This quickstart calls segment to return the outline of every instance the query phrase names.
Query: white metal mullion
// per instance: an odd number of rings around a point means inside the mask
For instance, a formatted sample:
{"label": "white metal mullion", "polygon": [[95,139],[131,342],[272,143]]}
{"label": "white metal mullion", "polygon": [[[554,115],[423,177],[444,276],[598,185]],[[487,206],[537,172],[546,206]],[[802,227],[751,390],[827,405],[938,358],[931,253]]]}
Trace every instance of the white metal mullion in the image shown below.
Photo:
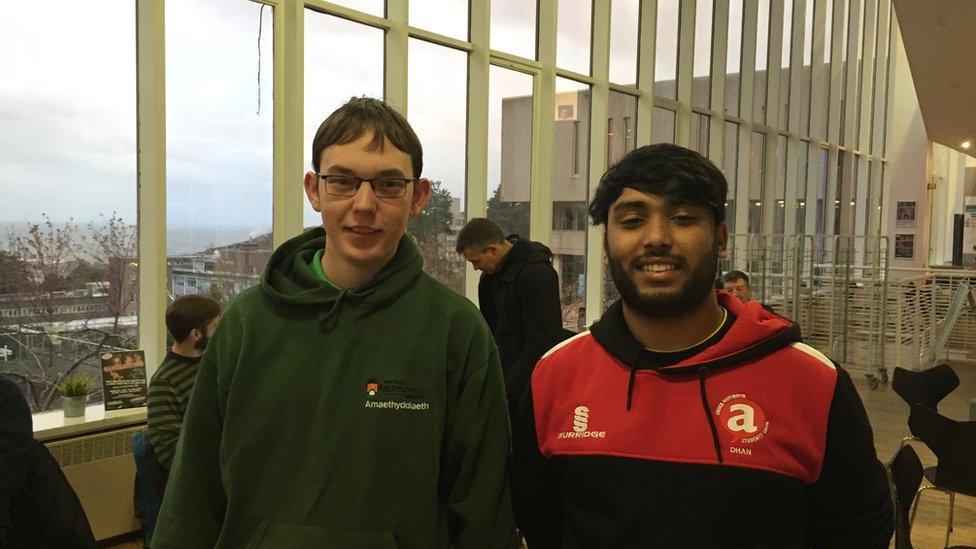
{"label": "white metal mullion", "polygon": [[862,65],[859,71],[860,76],[858,85],[861,95],[861,101],[858,107],[858,115],[860,119],[857,147],[867,157],[870,153],[870,147],[872,103],[874,96],[874,88],[871,84],[875,66],[877,23],[878,16],[877,9],[878,0],[866,0],[863,36],[863,48]]}
{"label": "white metal mullion", "polygon": [[875,77],[873,81],[873,92],[875,97],[873,122],[871,130],[874,136],[871,145],[871,155],[880,158],[884,155],[882,151],[883,134],[885,127],[885,91],[888,85],[886,70],[888,66],[890,37],[887,31],[890,23],[890,5],[889,0],[880,0],[878,10],[879,23],[878,21],[877,51],[879,55],[875,64]]}
{"label": "white metal mullion", "polygon": [[[767,127],[779,127],[780,88],[784,7],[782,2],[776,1],[770,3],[767,56],[766,85],[766,117]],[[780,170],[779,165],[787,161],[786,157],[780,158],[778,133],[770,131],[767,135],[767,151],[764,171],[765,177],[762,196],[763,209],[762,222],[762,233],[771,234],[775,232],[775,217],[777,196],[776,196]]]}
{"label": "white metal mullion", "polygon": [[742,120],[738,127],[739,137],[735,207],[736,232],[748,232],[750,201],[751,159],[753,124],[753,105],[756,46],[758,15],[758,0],[744,0],[742,42],[740,66],[740,116]]}
{"label": "white metal mullion", "polygon": [[823,55],[825,44],[825,38],[826,2],[831,0],[806,0],[815,2],[814,9],[812,36],[810,105],[808,133],[811,137],[811,145],[808,157],[808,170],[805,232],[809,234],[815,234],[816,228],[817,201],[820,173],[820,148],[816,145],[820,138],[815,139],[815,128],[819,128],[821,117],[825,115],[822,108],[822,103],[819,99],[826,92],[824,88],[825,80],[822,75],[824,71]]}
{"label": "white metal mullion", "polygon": [[136,3],[137,107],[137,171],[138,183],[137,202],[139,300],[138,298],[138,329],[139,345],[146,353],[147,374],[151,375],[166,353],[166,331],[164,323],[167,291],[166,226],[166,141],[165,48],[165,0],[144,0]]}
{"label": "white metal mullion", "polygon": [[785,0],[794,2],[791,29],[790,65],[789,112],[787,119],[787,126],[789,133],[789,140],[787,152],[787,183],[785,199],[786,207],[786,212],[784,224],[784,234],[788,235],[796,233],[797,206],[801,176],[805,181],[806,173],[799,173],[800,154],[805,154],[805,146],[799,138],[800,120],[800,107],[802,91],[803,59],[803,44],[805,28],[804,24],[806,5],[807,0]]}
{"label": "white metal mullion", "polygon": [[386,13],[389,27],[385,34],[384,63],[384,101],[395,108],[406,117],[408,106],[408,44],[409,36],[407,24],[409,0],[395,0],[387,2]]}
{"label": "white metal mullion", "polygon": [[[469,35],[472,47],[471,51],[468,55],[466,147],[467,151],[466,173],[465,210],[466,220],[487,215],[489,96],[490,43],[490,1],[470,1],[469,6]],[[478,291],[479,273],[475,271],[469,262],[464,262],[466,266],[465,271],[465,294],[473,303],[478,304]]]}
{"label": "white metal mullion", "polygon": [[[306,7],[313,9],[319,12],[337,16],[344,19],[386,30],[390,28],[390,23],[388,19],[359,11],[353,8],[321,0],[287,0],[290,1],[303,2]],[[405,5],[407,0],[391,0],[387,3],[391,5],[401,2]],[[396,10],[399,6],[393,6]]]}
{"label": "white metal mullion", "polygon": [[637,89],[641,92],[637,100],[637,124],[635,134],[635,146],[639,147],[650,144],[652,140],[652,125],[654,102],[654,89],[657,5],[656,0],[640,0]]}
{"label": "white metal mullion", "polygon": [[[609,107],[609,65],[610,51],[611,7],[610,2],[596,1],[593,6],[592,19],[592,49],[591,53],[592,65],[591,70],[594,83],[591,89],[591,103],[588,196],[591,200],[607,167],[607,143],[608,137],[605,123],[600,122],[607,120]],[[586,324],[590,325],[601,317],[602,311],[604,278],[603,265],[603,237],[606,226],[597,226],[587,223],[586,241],[585,300]]]}
{"label": "white metal mullion", "polygon": [[688,147],[690,143],[691,103],[694,62],[695,21],[696,13],[696,2],[692,0],[681,0],[679,4],[678,47],[676,74],[676,95],[679,106],[676,111],[675,128],[675,144]]}
{"label": "white metal mullion", "polygon": [[530,238],[535,241],[546,243],[551,242],[552,226],[552,176],[555,97],[555,78],[557,23],[558,15],[557,0],[538,0],[537,56],[542,68],[539,74],[534,78],[533,143],[530,190]]}
{"label": "white metal mullion", "polygon": [[710,110],[719,116],[710,116],[708,157],[717,166],[721,167],[726,165],[724,159],[724,143],[726,138],[732,138],[725,135],[724,100],[727,65],[728,23],[729,6],[727,0],[714,0],[713,5],[711,77]]}
{"label": "white metal mullion", "polygon": [[304,4],[298,0],[286,0],[275,4],[273,15],[273,173],[273,240],[275,249],[288,239],[301,233],[303,225],[304,192],[301,182],[305,168],[303,155],[304,143],[303,129],[304,61]]}
{"label": "white metal mullion", "polygon": [[[845,53],[842,48],[844,33],[854,26],[848,21],[848,29],[843,28],[833,22],[842,23],[845,15],[844,8],[845,0],[832,0],[834,7],[832,11],[834,20],[825,22],[829,27],[824,32],[831,32],[831,51],[829,71],[830,75],[830,83],[828,103],[828,111],[823,115],[827,117],[828,124],[827,131],[822,140],[831,143],[832,147],[838,145],[854,150],[849,141],[843,138],[848,134],[847,130],[853,126],[853,118],[845,118],[845,113],[851,105],[847,92],[850,87],[851,81],[849,67],[851,66],[850,59],[851,46],[854,41],[850,39],[849,32],[847,43],[847,63],[843,62]],[[841,136],[840,129],[840,120],[845,119],[845,132]],[[845,82],[844,76],[847,72],[846,87],[841,87]],[[844,104],[844,111],[841,110],[841,104]]]}

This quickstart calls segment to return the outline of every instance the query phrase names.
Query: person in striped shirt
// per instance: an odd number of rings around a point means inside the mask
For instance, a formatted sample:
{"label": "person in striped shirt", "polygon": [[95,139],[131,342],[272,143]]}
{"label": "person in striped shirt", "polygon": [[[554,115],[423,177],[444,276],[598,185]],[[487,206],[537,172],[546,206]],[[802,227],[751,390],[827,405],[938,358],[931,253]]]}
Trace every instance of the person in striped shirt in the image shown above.
{"label": "person in striped shirt", "polygon": [[166,326],[174,341],[169,351],[150,382],[148,393],[148,430],[149,442],[163,470],[167,473],[171,466],[183,419],[196,377],[198,366],[208,342],[216,327],[221,308],[217,302],[209,298],[197,295],[185,295],[175,300],[166,310]]}

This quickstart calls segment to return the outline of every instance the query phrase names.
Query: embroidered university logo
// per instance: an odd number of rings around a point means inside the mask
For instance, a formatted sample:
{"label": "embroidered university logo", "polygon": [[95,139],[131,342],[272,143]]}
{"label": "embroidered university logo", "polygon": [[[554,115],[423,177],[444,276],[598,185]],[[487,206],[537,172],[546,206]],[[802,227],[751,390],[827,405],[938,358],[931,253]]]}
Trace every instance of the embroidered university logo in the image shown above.
{"label": "embroidered university logo", "polygon": [[746,397],[744,393],[735,393],[727,396],[719,403],[714,412],[718,419],[719,425],[732,435],[730,442],[730,452],[734,454],[752,455],[752,450],[741,446],[754,443],[762,439],[768,431],[769,425],[764,412],[760,406]]}
{"label": "embroidered university logo", "polygon": [[581,405],[576,407],[573,412],[573,431],[559,432],[556,439],[585,438],[606,438],[606,431],[593,431],[587,430],[589,425],[589,407]]}
{"label": "embroidered university logo", "polygon": [[366,391],[369,396],[375,396],[379,392],[380,386],[376,379],[370,379],[366,385]]}

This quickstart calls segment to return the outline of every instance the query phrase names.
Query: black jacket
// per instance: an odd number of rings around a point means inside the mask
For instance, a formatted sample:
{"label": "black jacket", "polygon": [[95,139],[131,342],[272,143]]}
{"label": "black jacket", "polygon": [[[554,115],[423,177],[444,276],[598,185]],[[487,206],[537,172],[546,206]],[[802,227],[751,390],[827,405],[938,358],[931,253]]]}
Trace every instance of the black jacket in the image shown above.
{"label": "black jacket", "polygon": [[562,338],[562,318],[557,274],[552,265],[552,251],[544,245],[512,235],[507,238],[513,245],[496,272],[482,275],[479,285],[479,299],[481,311],[495,338],[505,379],[510,414],[512,418],[536,362],[548,349]]}
{"label": "black jacket", "polygon": [[13,548],[55,547],[68,549],[94,547],[95,543],[86,517],[79,501],[56,461],[44,445],[33,439],[32,422],[28,406],[17,386],[10,381],[0,378],[0,547]]}

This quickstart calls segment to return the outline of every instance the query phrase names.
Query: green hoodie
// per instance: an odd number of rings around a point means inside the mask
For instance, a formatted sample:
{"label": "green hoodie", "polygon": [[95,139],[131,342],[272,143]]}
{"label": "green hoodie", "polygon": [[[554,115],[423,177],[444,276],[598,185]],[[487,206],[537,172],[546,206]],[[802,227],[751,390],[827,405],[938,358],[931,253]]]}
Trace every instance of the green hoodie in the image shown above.
{"label": "green hoodie", "polygon": [[515,547],[506,473],[510,442],[504,387],[496,348],[481,315],[469,301],[422,272],[422,255],[410,237],[401,238],[395,257],[370,281],[359,287],[340,290],[319,280],[308,262],[324,244],[324,231],[317,228],[287,242],[274,253],[259,286],[245,291],[229,305],[201,363],[155,533],[153,547],[310,547],[361,548]]}

